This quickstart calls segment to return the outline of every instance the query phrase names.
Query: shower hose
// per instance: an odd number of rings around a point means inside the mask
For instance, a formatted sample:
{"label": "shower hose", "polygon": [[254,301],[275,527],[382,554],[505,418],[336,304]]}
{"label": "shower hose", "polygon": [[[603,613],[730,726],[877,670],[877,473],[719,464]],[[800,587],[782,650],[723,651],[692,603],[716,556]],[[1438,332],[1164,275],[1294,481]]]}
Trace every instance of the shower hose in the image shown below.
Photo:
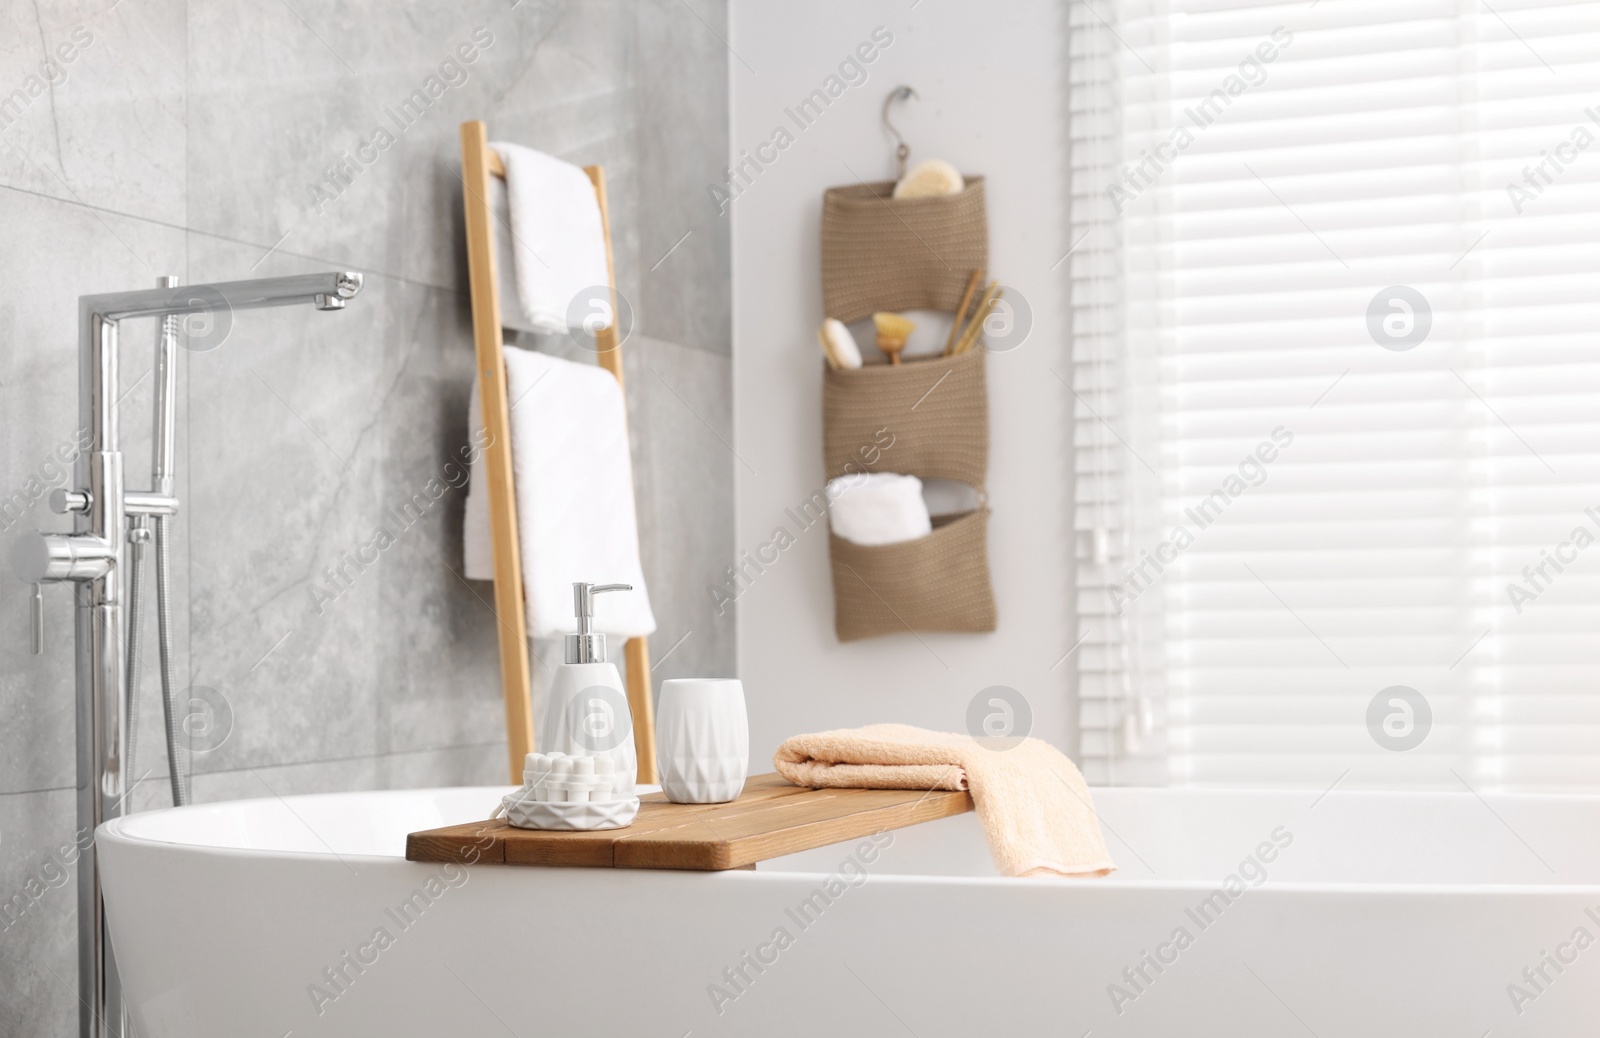
{"label": "shower hose", "polygon": [[[180,806],[189,803],[188,759],[182,740],[183,719],[179,715],[173,672],[170,525],[170,516],[154,516],[154,533],[158,651],[166,746],[173,804]],[[142,640],[141,636],[144,548],[149,536],[136,533],[131,548],[129,584],[128,651],[125,713],[127,729],[126,774],[135,775],[139,695],[139,676],[142,665]]]}

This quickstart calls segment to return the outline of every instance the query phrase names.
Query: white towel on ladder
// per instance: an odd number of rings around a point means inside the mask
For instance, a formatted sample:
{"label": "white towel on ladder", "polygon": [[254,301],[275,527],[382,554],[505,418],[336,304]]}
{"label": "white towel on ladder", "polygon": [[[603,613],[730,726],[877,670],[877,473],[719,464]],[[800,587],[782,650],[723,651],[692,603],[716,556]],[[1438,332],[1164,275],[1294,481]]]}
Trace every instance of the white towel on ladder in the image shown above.
{"label": "white towel on ladder", "polygon": [[[517,293],[501,292],[501,319],[504,326],[546,333],[564,332],[570,327],[583,328],[589,333],[612,324],[610,277],[602,219],[593,183],[580,167],[526,147],[503,143],[490,143],[506,169],[505,190],[509,211],[509,227],[498,224],[494,229],[497,245],[497,264],[503,267],[506,254],[512,255],[511,273]],[[494,186],[495,204],[499,209],[499,187]]]}
{"label": "white towel on ladder", "polygon": [[[656,629],[641,566],[624,396],[618,380],[604,369],[509,346],[504,349],[511,432],[511,451],[529,637],[548,638],[574,632],[572,583],[631,583],[634,591],[596,597],[595,629],[620,637],[648,635]],[[481,455],[473,464],[464,524],[464,563],[468,579],[489,580],[494,576],[485,463]],[[479,386],[474,382],[469,429],[475,431],[483,426]]]}

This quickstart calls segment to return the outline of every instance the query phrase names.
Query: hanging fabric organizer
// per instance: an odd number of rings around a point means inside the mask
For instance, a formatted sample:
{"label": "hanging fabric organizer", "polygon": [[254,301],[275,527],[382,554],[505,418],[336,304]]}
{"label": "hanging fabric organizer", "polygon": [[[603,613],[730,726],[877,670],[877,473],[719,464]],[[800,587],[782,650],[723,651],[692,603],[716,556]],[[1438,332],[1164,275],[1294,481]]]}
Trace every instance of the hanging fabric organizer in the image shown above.
{"label": "hanging fabric organizer", "polygon": [[[823,460],[828,479],[869,472],[887,472],[958,481],[976,489],[978,507],[966,513],[934,517],[931,534],[899,543],[863,545],[829,534],[836,635],[842,642],[905,632],[986,632],[996,629],[996,611],[988,566],[986,480],[989,444],[986,352],[981,346],[965,352],[846,367],[825,367],[823,389]],[[821,274],[826,315],[847,323],[878,312],[917,309],[957,312],[973,273],[987,268],[987,228],[983,177],[967,176],[962,190],[945,196],[894,199],[894,181],[829,188],[824,194],[821,227]]]}

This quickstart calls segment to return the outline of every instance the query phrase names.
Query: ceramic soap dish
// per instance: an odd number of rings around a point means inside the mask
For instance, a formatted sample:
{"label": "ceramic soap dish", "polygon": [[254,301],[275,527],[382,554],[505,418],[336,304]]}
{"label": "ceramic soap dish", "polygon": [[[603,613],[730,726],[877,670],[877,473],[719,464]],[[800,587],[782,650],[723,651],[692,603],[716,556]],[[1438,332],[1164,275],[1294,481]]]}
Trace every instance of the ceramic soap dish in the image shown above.
{"label": "ceramic soap dish", "polygon": [[514,827],[542,830],[585,831],[621,828],[630,824],[638,813],[641,801],[632,792],[634,785],[632,776],[618,774],[614,761],[603,755],[568,755],[560,752],[528,754],[525,762],[524,787],[502,798],[501,807],[494,817],[504,816]]}
{"label": "ceramic soap dish", "polygon": [[531,800],[519,792],[503,797],[502,804],[507,821],[513,826],[526,829],[569,831],[590,831],[622,828],[630,824],[639,812],[640,801],[637,796],[611,800],[574,802]]}

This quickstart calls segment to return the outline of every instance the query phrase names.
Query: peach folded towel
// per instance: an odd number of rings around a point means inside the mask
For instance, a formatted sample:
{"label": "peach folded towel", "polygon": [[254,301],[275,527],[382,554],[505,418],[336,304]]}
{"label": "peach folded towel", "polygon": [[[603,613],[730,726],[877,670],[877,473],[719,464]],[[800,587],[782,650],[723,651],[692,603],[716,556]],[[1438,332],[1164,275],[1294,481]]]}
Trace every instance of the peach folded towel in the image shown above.
{"label": "peach folded towel", "polygon": [[813,788],[932,789],[969,790],[996,865],[1005,876],[1101,876],[1115,869],[1105,846],[1087,784],[1076,766],[1054,747],[1031,737],[1007,744],[1008,748],[988,748],[969,736],[895,724],[884,724],[791,737],[780,745],[774,757],[775,769],[793,784]]}

